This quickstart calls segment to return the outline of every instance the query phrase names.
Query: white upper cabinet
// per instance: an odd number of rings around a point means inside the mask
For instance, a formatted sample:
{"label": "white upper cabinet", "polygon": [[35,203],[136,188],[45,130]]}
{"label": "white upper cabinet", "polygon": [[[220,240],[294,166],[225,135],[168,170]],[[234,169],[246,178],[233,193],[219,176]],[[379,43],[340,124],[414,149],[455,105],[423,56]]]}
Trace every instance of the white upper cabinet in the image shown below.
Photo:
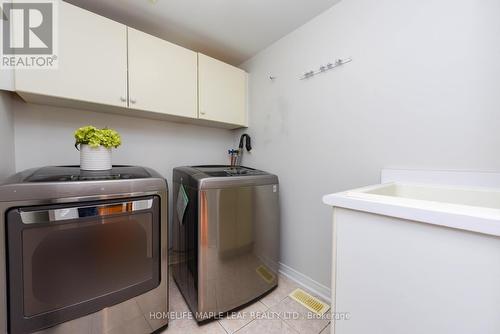
{"label": "white upper cabinet", "polygon": [[246,96],[247,84],[247,75],[245,71],[220,61],[199,53],[198,58],[199,115],[200,119],[210,120],[215,121],[242,126],[247,126]]}
{"label": "white upper cabinet", "polygon": [[60,98],[106,105],[127,107],[127,35],[126,26],[72,5],[61,1],[59,5],[59,36],[58,69],[44,70],[26,70],[20,69],[15,71],[15,83],[16,89],[22,97],[24,93],[39,94],[55,98]]}
{"label": "white upper cabinet", "polygon": [[129,108],[192,118],[197,118],[197,53],[131,28],[128,28],[128,59],[129,81]]}
{"label": "white upper cabinet", "polygon": [[247,127],[246,95],[247,87],[247,74],[243,70],[139,31],[62,1],[59,1],[58,58],[58,69],[15,70],[15,90],[27,102],[123,114],[144,117],[174,120],[227,128]]}

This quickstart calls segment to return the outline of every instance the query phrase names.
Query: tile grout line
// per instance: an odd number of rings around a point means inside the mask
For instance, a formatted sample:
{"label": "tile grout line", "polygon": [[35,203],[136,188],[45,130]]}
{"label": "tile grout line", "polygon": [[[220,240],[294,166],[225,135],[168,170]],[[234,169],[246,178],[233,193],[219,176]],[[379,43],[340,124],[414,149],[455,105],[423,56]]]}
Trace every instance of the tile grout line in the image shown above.
{"label": "tile grout line", "polygon": [[253,322],[257,320],[258,319],[253,319],[246,324],[234,332],[233,333],[233,334],[238,332],[242,330],[244,328],[251,324]]}
{"label": "tile grout line", "polygon": [[[293,323],[286,319],[282,318],[282,315],[281,317],[280,312],[278,312],[278,318],[282,321],[284,322],[290,327],[297,332],[300,333],[300,330],[293,325]],[[322,331],[330,325],[331,321],[328,321],[328,322],[325,326],[321,328],[317,334],[321,334]],[[295,300],[291,299],[291,300],[307,310],[302,304],[301,306],[299,302],[298,304]],[[280,303],[284,301],[285,299],[289,298],[289,295],[286,296],[288,297],[282,298],[284,299],[280,301]],[[274,307],[278,305],[278,304],[274,306],[272,307]]]}
{"label": "tile grout line", "polygon": [[331,322],[329,321],[326,326],[321,329],[318,334],[321,334],[327,327],[331,325]]}
{"label": "tile grout line", "polygon": [[[280,301],[273,306],[269,306],[267,311],[277,306],[281,303],[286,299],[290,296],[288,295],[292,292],[288,293],[287,293],[285,297],[279,300]],[[286,323],[286,325],[290,326],[293,330],[299,333],[301,333],[296,330],[296,328],[290,324],[287,323],[285,319],[283,319],[280,315],[278,311],[278,319]],[[263,301],[262,303],[267,306]]]}
{"label": "tile grout line", "polygon": [[[288,293],[284,298],[280,299],[275,305],[271,306],[269,306],[263,302],[262,302],[265,306],[269,308],[269,309],[276,306],[286,299],[287,297],[288,299],[289,295]],[[260,299],[259,301],[261,301]]]}
{"label": "tile grout line", "polygon": [[222,326],[221,320],[217,320],[217,322],[222,329],[226,334],[230,334],[223,325]]}
{"label": "tile grout line", "polygon": [[[238,332],[244,328],[249,325],[253,322],[257,320],[257,318],[252,318],[254,319],[251,319],[248,323],[244,325],[240,328],[234,332],[233,333],[233,334]],[[264,305],[265,306],[265,310],[262,312],[268,312],[266,311],[270,310],[270,306],[269,308],[265,303],[260,300],[256,301]]]}

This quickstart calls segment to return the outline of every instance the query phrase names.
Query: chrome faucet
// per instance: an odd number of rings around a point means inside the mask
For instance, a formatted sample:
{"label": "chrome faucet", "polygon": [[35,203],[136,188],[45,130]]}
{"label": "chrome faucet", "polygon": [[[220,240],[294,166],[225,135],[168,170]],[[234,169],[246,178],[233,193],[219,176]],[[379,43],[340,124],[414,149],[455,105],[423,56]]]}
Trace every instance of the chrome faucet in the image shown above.
{"label": "chrome faucet", "polygon": [[245,144],[245,147],[248,152],[252,150],[251,141],[251,137],[247,134],[245,133],[241,135],[238,148],[237,159],[236,165],[237,167],[241,166],[242,159],[243,155],[243,148]]}

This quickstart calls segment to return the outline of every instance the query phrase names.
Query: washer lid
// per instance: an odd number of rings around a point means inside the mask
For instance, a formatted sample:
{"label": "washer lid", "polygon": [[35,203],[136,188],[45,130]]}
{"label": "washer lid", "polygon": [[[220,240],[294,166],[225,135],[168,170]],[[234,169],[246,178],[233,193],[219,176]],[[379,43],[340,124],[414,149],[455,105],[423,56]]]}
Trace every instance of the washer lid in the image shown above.
{"label": "washer lid", "polygon": [[145,168],[133,166],[113,166],[112,170],[100,171],[87,171],[81,170],[79,166],[60,166],[58,167],[44,167],[37,169],[30,175],[21,181],[23,183],[50,182],[73,182],[90,181],[113,180],[136,179],[150,178],[153,177]]}
{"label": "washer lid", "polygon": [[220,165],[205,165],[201,166],[193,166],[193,168],[206,175],[212,177],[227,177],[244,176],[267,175],[266,172],[247,167],[239,166],[241,167],[235,167]]}

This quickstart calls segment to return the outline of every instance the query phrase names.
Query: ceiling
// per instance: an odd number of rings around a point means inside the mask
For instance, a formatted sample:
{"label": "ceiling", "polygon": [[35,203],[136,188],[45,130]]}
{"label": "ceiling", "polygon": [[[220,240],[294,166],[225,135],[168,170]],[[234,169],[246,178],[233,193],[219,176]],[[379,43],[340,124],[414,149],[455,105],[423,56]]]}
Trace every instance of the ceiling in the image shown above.
{"label": "ceiling", "polygon": [[240,64],[271,44],[335,4],[338,0],[155,0],[65,0],[69,2],[132,27],[162,38],[190,49],[201,52],[235,65]]}

